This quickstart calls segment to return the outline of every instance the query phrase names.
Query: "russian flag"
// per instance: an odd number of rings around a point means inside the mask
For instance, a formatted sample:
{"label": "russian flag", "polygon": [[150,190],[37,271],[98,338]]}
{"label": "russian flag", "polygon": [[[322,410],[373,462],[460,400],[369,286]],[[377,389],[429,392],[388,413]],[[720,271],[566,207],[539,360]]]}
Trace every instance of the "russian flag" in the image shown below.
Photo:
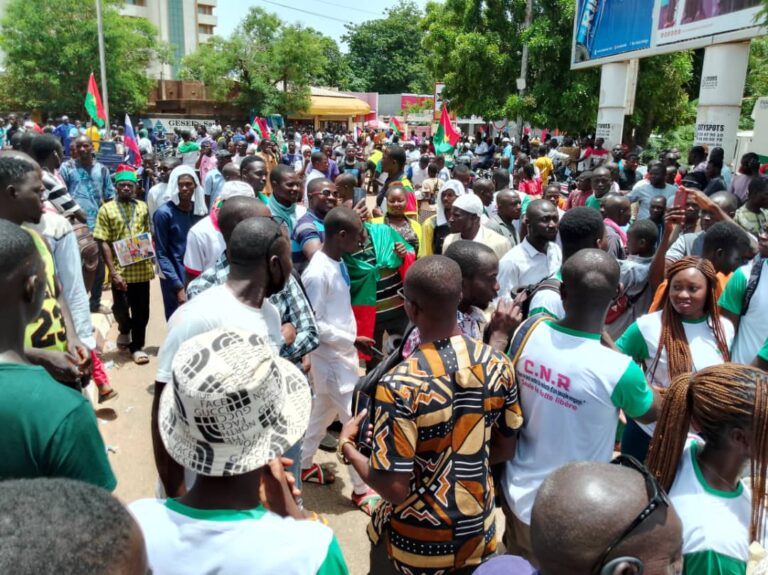
{"label": "russian flag", "polygon": [[124,142],[128,152],[128,162],[135,167],[140,167],[142,164],[141,155],[138,144],[138,140],[132,126],[130,118],[127,113],[125,116],[124,133]]}

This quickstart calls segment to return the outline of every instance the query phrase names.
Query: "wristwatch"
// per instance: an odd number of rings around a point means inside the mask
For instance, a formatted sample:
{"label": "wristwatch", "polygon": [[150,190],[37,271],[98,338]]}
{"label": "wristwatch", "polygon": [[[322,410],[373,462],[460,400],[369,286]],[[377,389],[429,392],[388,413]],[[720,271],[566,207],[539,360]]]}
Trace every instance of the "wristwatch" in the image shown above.
{"label": "wristwatch", "polygon": [[351,464],[349,460],[345,457],[343,453],[343,449],[346,444],[350,444],[355,448],[355,442],[347,437],[343,439],[339,440],[336,453],[338,458],[343,464],[347,465]]}

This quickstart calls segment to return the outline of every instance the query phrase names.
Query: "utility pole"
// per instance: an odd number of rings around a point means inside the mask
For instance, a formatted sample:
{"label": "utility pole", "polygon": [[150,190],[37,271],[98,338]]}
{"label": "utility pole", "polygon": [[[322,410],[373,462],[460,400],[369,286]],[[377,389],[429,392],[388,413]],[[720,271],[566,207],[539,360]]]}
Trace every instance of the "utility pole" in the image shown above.
{"label": "utility pole", "polygon": [[110,116],[109,112],[107,80],[106,71],[105,52],[103,28],[103,23],[101,7],[101,0],[96,0],[97,30],[100,65],[101,88],[102,90],[104,110],[106,115],[105,126],[105,140],[109,140],[111,132]]}
{"label": "utility pole", "polygon": [[[523,99],[526,87],[526,80],[528,61],[528,43],[526,42],[522,46],[521,65],[521,69],[520,76],[517,80],[517,87],[521,101]],[[532,20],[532,0],[526,0],[526,7],[523,33],[530,27]],[[523,132],[522,117],[518,114],[517,121],[517,125],[519,132],[519,139],[518,143],[523,139]]]}

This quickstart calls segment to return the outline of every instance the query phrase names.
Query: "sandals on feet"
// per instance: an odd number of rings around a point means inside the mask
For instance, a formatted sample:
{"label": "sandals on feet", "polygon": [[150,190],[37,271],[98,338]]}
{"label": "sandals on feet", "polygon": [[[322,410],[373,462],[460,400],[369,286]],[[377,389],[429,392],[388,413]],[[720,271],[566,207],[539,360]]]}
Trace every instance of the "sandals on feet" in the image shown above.
{"label": "sandals on feet", "polygon": [[114,390],[110,390],[108,393],[104,394],[99,394],[98,401],[99,405],[100,404],[113,399],[117,397],[118,393]]}
{"label": "sandals on feet", "polygon": [[359,510],[363,511],[366,515],[371,516],[373,511],[382,497],[373,489],[368,489],[364,494],[356,494],[353,492],[351,499],[353,503]]}
{"label": "sandals on feet", "polygon": [[138,365],[143,365],[149,363],[149,358],[147,354],[141,350],[133,352],[132,357],[134,362]]}
{"label": "sandals on feet", "polygon": [[131,341],[131,334],[118,334],[116,341],[116,345],[120,348],[126,348],[130,345]]}
{"label": "sandals on feet", "polygon": [[325,485],[333,483],[335,480],[335,476],[330,472],[320,466],[319,464],[315,463],[309,468],[301,470],[301,482],[312,483],[320,485]]}

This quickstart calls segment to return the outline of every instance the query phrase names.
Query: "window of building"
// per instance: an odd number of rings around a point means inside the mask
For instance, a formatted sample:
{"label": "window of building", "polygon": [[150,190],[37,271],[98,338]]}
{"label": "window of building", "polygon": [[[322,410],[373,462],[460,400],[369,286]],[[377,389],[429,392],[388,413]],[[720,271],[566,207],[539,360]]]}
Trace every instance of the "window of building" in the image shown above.
{"label": "window of building", "polygon": [[179,64],[184,54],[185,39],[184,30],[184,9],[183,0],[167,0],[168,4],[168,14],[169,42],[173,50],[174,60],[172,64],[174,78],[178,73]]}
{"label": "window of building", "polygon": [[199,4],[197,6],[199,16],[200,15],[213,15],[213,6],[207,5]]}
{"label": "window of building", "polygon": [[124,0],[126,5],[142,6],[146,6],[146,0]]}
{"label": "window of building", "polygon": [[198,32],[199,34],[203,34],[212,35],[214,32],[214,26],[205,24],[198,24]]}

